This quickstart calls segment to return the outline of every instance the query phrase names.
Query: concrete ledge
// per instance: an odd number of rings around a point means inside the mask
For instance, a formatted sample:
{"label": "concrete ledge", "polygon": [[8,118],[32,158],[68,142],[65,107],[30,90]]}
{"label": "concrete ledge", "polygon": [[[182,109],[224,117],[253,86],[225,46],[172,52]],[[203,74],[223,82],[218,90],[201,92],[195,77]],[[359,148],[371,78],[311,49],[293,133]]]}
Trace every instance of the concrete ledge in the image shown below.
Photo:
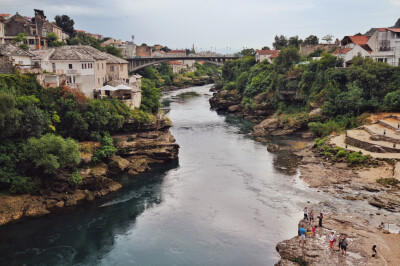
{"label": "concrete ledge", "polygon": [[375,144],[370,143],[362,140],[357,139],[348,135],[347,131],[346,134],[346,143],[350,145],[364,149],[372,152],[381,153],[399,153],[400,151],[400,149],[395,148],[391,148]]}

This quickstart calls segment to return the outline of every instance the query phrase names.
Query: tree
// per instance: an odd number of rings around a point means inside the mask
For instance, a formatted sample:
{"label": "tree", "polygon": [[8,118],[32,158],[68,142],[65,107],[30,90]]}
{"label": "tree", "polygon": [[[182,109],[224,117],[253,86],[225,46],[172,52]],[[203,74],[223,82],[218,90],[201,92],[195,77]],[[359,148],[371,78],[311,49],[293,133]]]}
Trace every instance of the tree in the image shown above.
{"label": "tree", "polygon": [[270,47],[266,46],[265,46],[260,49],[262,50],[270,50]]}
{"label": "tree", "polygon": [[283,48],[286,48],[288,45],[288,41],[286,37],[282,35],[281,34],[278,38],[277,34],[274,39],[275,41],[273,42],[273,46],[275,50],[279,50]]}
{"label": "tree", "polygon": [[254,56],[256,52],[253,48],[247,48],[243,49],[240,53],[241,55],[246,56]]}
{"label": "tree", "polygon": [[120,58],[124,58],[123,57],[120,50],[115,47],[111,45],[106,45],[105,48],[107,53],[111,54]]}
{"label": "tree", "polygon": [[331,43],[333,39],[333,35],[329,34],[325,36],[321,39],[327,42],[329,45]]}
{"label": "tree", "polygon": [[0,92],[0,139],[9,137],[13,135],[17,131],[20,126],[20,122],[22,113],[16,107],[16,102],[14,97],[12,94],[4,92]]}
{"label": "tree", "polygon": [[74,20],[72,20],[68,15],[64,15],[60,16],[58,15],[54,17],[56,24],[56,25],[62,29],[65,33],[69,34],[70,37],[74,37],[76,32],[74,28]]}
{"label": "tree", "polygon": [[47,40],[48,38],[48,43],[49,47],[63,46],[63,42],[58,41],[58,36],[54,32],[50,32],[46,34]]}
{"label": "tree", "polygon": [[286,73],[293,65],[299,61],[301,56],[300,55],[297,48],[291,47],[284,49],[280,52],[278,56],[274,61],[274,67],[277,73],[282,74]]}
{"label": "tree", "polygon": [[142,99],[140,109],[146,112],[153,113],[157,113],[160,105],[160,100],[162,95],[160,89],[155,87],[155,83],[148,79],[144,78],[143,80],[142,78]]}
{"label": "tree", "polygon": [[25,33],[19,33],[18,35],[13,38],[13,42],[18,45],[20,46],[18,47],[24,50],[28,50],[29,48],[27,44],[27,37],[26,39],[27,34]]}
{"label": "tree", "polygon": [[300,46],[303,42],[303,40],[302,39],[298,39],[300,38],[296,35],[297,36],[293,36],[289,38],[288,42],[288,46],[293,46],[297,48],[301,47]]}
{"label": "tree", "polygon": [[319,44],[319,40],[317,36],[313,35],[308,36],[304,41],[303,44],[310,45],[317,45]]}
{"label": "tree", "polygon": [[55,174],[59,169],[67,167],[76,165],[80,162],[80,158],[79,145],[75,140],[69,138],[65,139],[60,136],[57,136],[53,134],[47,134],[39,138],[29,138],[26,148],[25,154],[27,159],[33,163],[35,168],[41,169],[45,174]]}

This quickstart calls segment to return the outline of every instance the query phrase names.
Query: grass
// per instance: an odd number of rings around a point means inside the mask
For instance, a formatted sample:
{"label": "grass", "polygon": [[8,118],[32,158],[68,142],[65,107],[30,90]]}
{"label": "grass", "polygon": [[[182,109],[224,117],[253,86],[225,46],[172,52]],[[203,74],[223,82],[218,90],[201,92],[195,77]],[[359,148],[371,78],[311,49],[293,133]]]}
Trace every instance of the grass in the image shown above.
{"label": "grass", "polygon": [[376,181],[376,182],[386,187],[391,187],[400,188],[400,181],[395,178],[381,178]]}

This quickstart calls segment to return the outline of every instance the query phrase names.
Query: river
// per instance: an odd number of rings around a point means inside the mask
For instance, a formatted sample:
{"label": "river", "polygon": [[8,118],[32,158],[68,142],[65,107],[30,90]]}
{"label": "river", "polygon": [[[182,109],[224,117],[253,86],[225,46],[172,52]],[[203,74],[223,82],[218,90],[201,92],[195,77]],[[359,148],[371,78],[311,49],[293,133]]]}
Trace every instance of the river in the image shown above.
{"label": "river", "polygon": [[[179,161],[163,166],[154,166],[152,171],[133,178],[123,177],[119,180],[124,186],[121,190],[91,203],[75,207],[71,210],[0,227],[0,265],[215,265],[273,265],[280,258],[275,250],[276,244],[297,234],[297,224],[302,215],[302,210],[308,201],[317,202],[324,197],[320,192],[308,188],[299,178],[296,172],[285,171],[282,162],[290,159],[269,153],[264,145],[253,140],[248,134],[251,126],[247,121],[211,110],[208,101],[211,96],[209,85],[171,92],[165,97],[172,100],[168,116],[174,124],[171,130],[180,146]],[[197,92],[182,98],[179,94],[193,91]]]}

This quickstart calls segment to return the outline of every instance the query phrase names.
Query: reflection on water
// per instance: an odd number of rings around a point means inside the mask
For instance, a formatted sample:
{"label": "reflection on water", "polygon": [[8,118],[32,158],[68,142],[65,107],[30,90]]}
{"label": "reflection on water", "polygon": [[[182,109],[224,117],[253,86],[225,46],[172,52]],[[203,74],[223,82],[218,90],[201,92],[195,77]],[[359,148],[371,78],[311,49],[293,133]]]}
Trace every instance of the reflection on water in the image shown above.
{"label": "reflection on water", "polygon": [[177,162],[154,168],[152,172],[143,174],[137,179],[129,179],[121,176],[121,182],[125,186],[120,191],[95,202],[75,207],[72,212],[48,215],[44,218],[33,219],[22,223],[8,225],[0,228],[0,265],[20,265],[26,263],[30,265],[46,263],[48,265],[81,263],[94,264],[106,253],[111,250],[115,242],[116,235],[124,233],[135,226],[136,219],[143,211],[158,205],[162,202],[162,181],[169,170],[177,167]]}

